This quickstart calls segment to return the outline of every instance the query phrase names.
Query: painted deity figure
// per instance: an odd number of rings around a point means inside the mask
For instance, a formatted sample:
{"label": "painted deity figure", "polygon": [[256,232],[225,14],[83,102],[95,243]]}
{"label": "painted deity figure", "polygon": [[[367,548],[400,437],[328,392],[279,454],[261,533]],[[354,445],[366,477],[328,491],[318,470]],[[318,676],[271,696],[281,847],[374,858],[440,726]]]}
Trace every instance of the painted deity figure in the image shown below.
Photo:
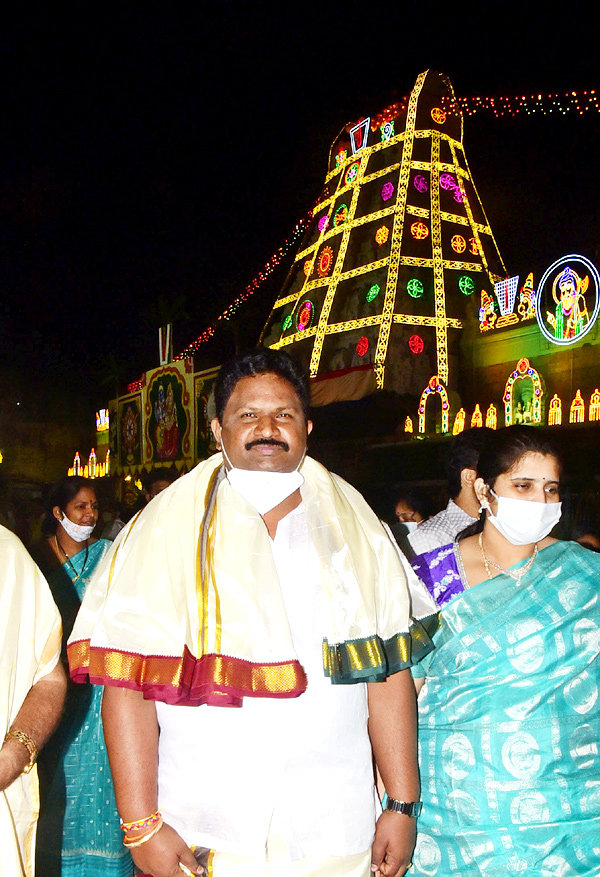
{"label": "painted deity figure", "polygon": [[547,318],[554,331],[555,338],[562,340],[571,339],[577,337],[589,322],[589,316],[584,296],[589,284],[589,277],[581,278],[567,265],[553,283],[552,292],[556,306],[554,315],[547,311]]}
{"label": "painted deity figure", "polygon": [[495,303],[493,297],[485,290],[481,290],[481,305],[479,312],[480,330],[485,331],[493,328],[497,316],[495,312]]}
{"label": "painted deity figure", "polygon": [[179,428],[172,384],[169,382],[163,404],[161,405],[161,398],[162,384],[159,388],[159,402],[156,406],[156,455],[158,459],[167,460],[175,459],[177,455],[179,438]]}

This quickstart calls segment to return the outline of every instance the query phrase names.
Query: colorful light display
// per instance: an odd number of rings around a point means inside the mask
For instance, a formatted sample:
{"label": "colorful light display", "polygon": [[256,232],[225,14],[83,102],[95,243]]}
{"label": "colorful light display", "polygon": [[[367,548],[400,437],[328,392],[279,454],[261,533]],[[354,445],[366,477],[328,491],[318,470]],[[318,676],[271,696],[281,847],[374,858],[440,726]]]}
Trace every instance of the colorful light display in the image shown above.
{"label": "colorful light display", "polygon": [[413,237],[417,240],[422,240],[428,237],[429,231],[428,227],[421,220],[416,222],[412,223],[410,230]]}
{"label": "colorful light display", "polygon": [[421,193],[425,193],[429,190],[429,185],[425,177],[421,174],[417,174],[414,178],[413,183],[415,189]]}
{"label": "colorful light display", "polygon": [[469,275],[463,275],[459,277],[458,283],[459,287],[462,294],[466,295],[470,295],[474,292],[475,288],[475,283]]}
{"label": "colorful light display", "polygon": [[350,134],[351,146],[353,154],[364,148],[367,144],[370,124],[370,118],[366,118],[359,121],[355,126],[350,129]]}
{"label": "colorful light display", "polygon": [[[419,76],[401,117],[388,114],[378,118],[372,132],[393,121],[395,128],[369,140],[357,153],[336,164],[335,158],[347,144],[348,126],[332,146],[319,214],[333,214],[342,200],[349,210],[344,222],[337,229],[332,222],[317,238],[315,225],[309,229],[263,333],[263,342],[276,349],[302,343],[300,357],[305,359],[311,378],[336,370],[331,358],[337,350],[337,362],[345,346],[354,353],[358,331],[368,328],[377,388],[391,388],[399,373],[396,362],[386,378],[386,361],[390,339],[399,341],[406,329],[433,329],[430,355],[435,358],[435,371],[441,383],[448,381],[449,334],[462,329],[466,304],[456,303],[460,277],[469,276],[475,293],[506,273],[470,174],[462,143],[462,117],[455,105],[442,104],[442,95],[452,99],[453,89],[445,76],[429,71]],[[318,310],[313,325],[302,333],[283,332],[281,326],[287,312],[309,293]],[[332,247],[332,265],[326,276],[302,282],[298,275],[305,260],[314,257],[318,273],[319,255],[324,243]],[[381,286],[377,312],[365,305],[375,300],[364,291],[356,305],[356,294],[362,274],[375,274],[365,287]],[[392,349],[406,351],[408,369],[414,368],[412,352],[404,339]],[[382,236],[377,233],[386,226],[388,233],[384,251],[374,251],[373,243],[381,246]],[[432,109],[442,110],[445,121],[428,121]],[[456,234],[462,239],[459,253],[453,250],[449,240]],[[411,280],[418,280],[422,287],[411,285],[407,296],[401,294]],[[410,302],[416,291],[421,303]],[[460,297],[467,296],[468,280]],[[349,168],[358,165],[349,177]]]}
{"label": "colorful light display", "polygon": [[481,428],[483,425],[483,418],[482,413],[480,409],[479,403],[477,403],[473,412],[471,419],[471,428]]}
{"label": "colorful light display", "polygon": [[422,338],[418,334],[414,334],[409,337],[408,344],[410,349],[413,354],[417,355],[423,352],[424,347],[424,343]]}
{"label": "colorful light display", "polygon": [[570,409],[570,414],[569,423],[582,423],[585,419],[585,404],[581,395],[580,389],[577,389],[576,394],[572,402]]}
{"label": "colorful light display", "polygon": [[333,261],[333,251],[330,246],[325,246],[321,252],[318,263],[318,273],[320,277],[324,277],[328,275]]}
{"label": "colorful light display", "polygon": [[424,293],[424,287],[422,282],[417,278],[411,278],[407,284],[407,291],[410,296],[414,298],[420,298]]}
{"label": "colorful light display", "polygon": [[369,341],[366,336],[362,336],[358,341],[356,345],[356,351],[359,357],[363,357],[367,352],[369,348]]}
{"label": "colorful light display", "polygon": [[554,394],[549,405],[548,423],[550,426],[557,425],[561,425],[562,421],[562,408],[561,401],[557,394]]}
{"label": "colorful light display", "polygon": [[538,325],[544,336],[555,344],[563,346],[572,344],[585,336],[595,323],[600,307],[600,276],[594,265],[584,256],[572,254],[555,261],[546,271],[539,284],[535,302]]}
{"label": "colorful light display", "polygon": [[539,373],[530,364],[528,358],[522,358],[518,362],[516,367],[506,382],[504,394],[505,414],[505,425],[518,424],[540,424],[542,420],[541,413],[541,406],[543,391]]}
{"label": "colorful light display", "polygon": [[311,326],[314,318],[314,303],[307,298],[300,306],[296,319],[297,328],[299,332],[303,332]]}
{"label": "colorful light display", "polygon": [[451,246],[454,251],[458,254],[463,253],[466,249],[466,242],[463,236],[459,235],[454,235],[451,239]]}
{"label": "colorful light display", "polygon": [[431,394],[435,393],[439,394],[441,401],[441,432],[444,433],[448,432],[448,421],[450,409],[448,397],[446,389],[443,384],[439,381],[438,376],[434,375],[429,381],[427,386],[423,392],[420,399],[418,411],[419,417],[419,433],[425,433],[426,409],[428,400]]}
{"label": "colorful light display", "polygon": [[375,240],[378,245],[382,245],[388,241],[389,235],[389,230],[387,226],[383,226],[376,230]]}
{"label": "colorful light display", "polygon": [[497,410],[495,404],[490,404],[490,405],[486,413],[485,427],[492,429],[497,429]]}
{"label": "colorful light display", "polygon": [[589,410],[589,421],[591,422],[600,420],[600,392],[597,387],[591,395]]}
{"label": "colorful light display", "polygon": [[413,433],[413,422],[411,417],[407,415],[405,419],[404,430],[407,433]]}
{"label": "colorful light display", "polygon": [[386,182],[382,188],[381,193],[381,197],[383,201],[388,201],[392,196],[394,192],[394,185],[390,182]]}
{"label": "colorful light display", "polygon": [[380,287],[377,283],[372,285],[366,294],[366,298],[367,302],[372,302],[378,295],[380,291]]}
{"label": "colorful light display", "polygon": [[347,204],[343,203],[336,210],[334,214],[333,221],[333,226],[337,228],[344,223],[345,223],[348,217],[348,208]]}
{"label": "colorful light display", "polygon": [[464,430],[465,423],[466,413],[464,408],[460,408],[455,417],[453,427],[453,435],[456,435],[460,433]]}

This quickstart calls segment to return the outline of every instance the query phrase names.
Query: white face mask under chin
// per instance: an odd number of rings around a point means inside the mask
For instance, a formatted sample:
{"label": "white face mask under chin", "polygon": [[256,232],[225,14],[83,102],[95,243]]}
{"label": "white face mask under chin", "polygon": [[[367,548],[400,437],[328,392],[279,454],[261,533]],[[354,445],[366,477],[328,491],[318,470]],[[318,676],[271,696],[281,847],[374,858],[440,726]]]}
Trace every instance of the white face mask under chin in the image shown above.
{"label": "white face mask under chin", "polygon": [[508,541],[515,545],[529,545],[539,542],[548,535],[561,518],[562,502],[550,503],[544,503],[499,496],[490,488],[490,492],[496,498],[498,503],[497,514],[493,516],[487,499],[482,500],[481,507],[489,510],[488,520]]}
{"label": "white face mask under chin", "polygon": [[82,542],[87,540],[91,535],[96,525],[79,525],[73,522],[63,513],[63,518],[58,521],[60,523],[67,534],[76,542]]}
{"label": "white face mask under chin", "polygon": [[232,487],[254,507],[260,515],[263,515],[281,503],[303,485],[305,479],[298,470],[304,460],[304,454],[296,470],[289,472],[275,472],[256,470],[247,470],[233,467],[225,449],[222,443],[223,455],[230,467],[227,471],[227,477]]}
{"label": "white face mask under chin", "polygon": [[400,522],[407,528],[408,532],[414,532],[417,528],[419,524],[419,522],[415,521],[403,521],[405,522]]}

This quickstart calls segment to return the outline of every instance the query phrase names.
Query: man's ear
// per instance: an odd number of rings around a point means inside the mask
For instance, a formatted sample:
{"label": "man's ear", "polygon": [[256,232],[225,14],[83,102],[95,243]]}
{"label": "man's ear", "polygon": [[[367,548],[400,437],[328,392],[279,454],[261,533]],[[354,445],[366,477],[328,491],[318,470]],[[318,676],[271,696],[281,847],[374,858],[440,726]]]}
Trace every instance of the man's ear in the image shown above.
{"label": "man's ear", "polygon": [[217,417],[214,417],[211,421],[211,430],[213,434],[216,444],[218,450],[221,450],[221,426]]}
{"label": "man's ear", "polygon": [[307,434],[309,436],[312,431],[313,427],[313,423],[311,420],[307,420],[306,422]]}
{"label": "man's ear", "polygon": [[461,470],[461,487],[468,487],[473,489],[475,482],[477,479],[477,470],[469,468],[464,468],[466,469]]}

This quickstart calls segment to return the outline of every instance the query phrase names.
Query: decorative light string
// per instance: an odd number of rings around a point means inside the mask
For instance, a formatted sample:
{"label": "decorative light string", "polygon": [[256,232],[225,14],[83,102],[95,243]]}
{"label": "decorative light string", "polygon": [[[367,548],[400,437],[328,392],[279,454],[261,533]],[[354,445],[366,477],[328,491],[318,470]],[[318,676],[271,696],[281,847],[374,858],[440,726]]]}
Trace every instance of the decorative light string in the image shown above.
{"label": "decorative light string", "polygon": [[275,252],[262,269],[245,288],[245,289],[197,339],[180,353],[174,357],[174,361],[185,359],[190,356],[204,343],[214,336],[219,322],[230,318],[244,302],[254,295],[272,272],[281,262],[296,243],[306,228],[314,212],[310,210],[297,224],[291,234],[281,247]]}

